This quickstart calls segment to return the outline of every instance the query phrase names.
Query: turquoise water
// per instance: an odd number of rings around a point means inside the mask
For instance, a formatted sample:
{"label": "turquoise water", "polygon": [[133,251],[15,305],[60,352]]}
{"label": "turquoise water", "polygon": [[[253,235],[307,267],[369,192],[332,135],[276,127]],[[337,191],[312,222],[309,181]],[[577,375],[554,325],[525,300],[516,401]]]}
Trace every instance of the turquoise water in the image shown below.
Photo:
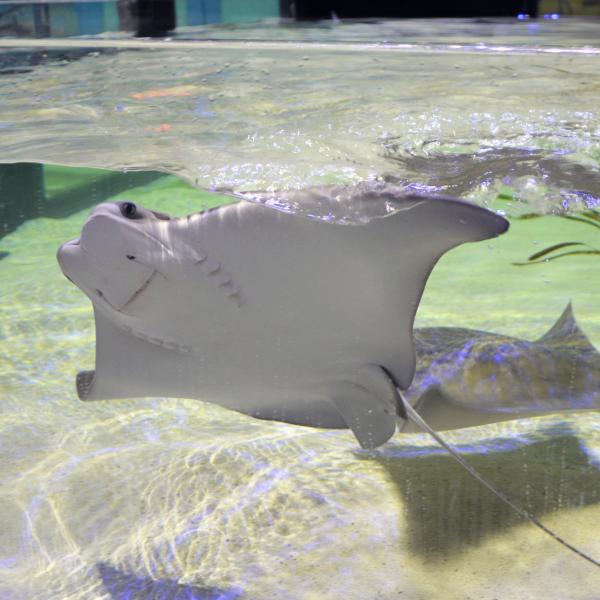
{"label": "turquoise water", "polygon": [[[0,258],[0,597],[9,599],[310,598],[452,599],[593,598],[600,582],[596,569],[520,519],[460,469],[432,440],[421,434],[397,435],[377,451],[361,451],[352,434],[257,420],[199,401],[158,398],[80,404],[73,380],[79,370],[93,368],[95,342],[91,304],[61,273],[54,257],[59,244],[77,236],[93,204],[126,198],[153,209],[183,216],[231,199],[218,190],[278,189],[385,177],[407,188],[457,194],[510,216],[512,229],[500,238],[455,249],[441,260],[431,277],[417,315],[417,327],[467,327],[533,340],[545,334],[571,300],[579,326],[598,349],[600,342],[600,315],[597,304],[600,262],[597,255],[578,255],[524,267],[512,264],[562,241],[599,247],[597,227],[567,218],[595,208],[600,197],[597,61],[588,28],[580,36],[571,22],[566,30],[552,31],[528,53],[483,49],[472,51],[449,48],[367,49],[192,47],[184,49],[96,48],[88,41],[76,57],[55,48],[28,72],[0,77],[1,160],[44,162],[44,196],[33,186],[28,196],[1,196],[4,204],[17,200],[28,210],[5,218]],[[600,421],[597,413],[557,414],[444,433],[486,477],[575,546],[598,559]],[[108,183],[109,175],[87,167],[152,168],[172,174]],[[373,42],[378,25],[342,31],[335,44]],[[283,207],[318,218],[331,218],[330,204]],[[480,26],[463,24],[454,43],[480,40]],[[496,46],[524,41],[495,37]],[[318,34],[305,29],[295,34],[305,40]],[[18,59],[43,51],[23,48]],[[6,48],[2,59],[17,60]],[[71,170],[48,163],[75,165]]]}

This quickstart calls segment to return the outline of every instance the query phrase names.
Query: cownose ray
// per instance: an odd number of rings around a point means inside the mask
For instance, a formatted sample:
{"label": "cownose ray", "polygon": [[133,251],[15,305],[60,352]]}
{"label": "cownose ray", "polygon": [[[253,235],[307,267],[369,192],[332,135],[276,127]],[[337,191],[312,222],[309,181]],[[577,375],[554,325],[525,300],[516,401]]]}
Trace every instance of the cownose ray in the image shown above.
{"label": "cownose ray", "polygon": [[[96,326],[96,370],[79,372],[76,385],[81,400],[94,400],[152,396],[199,398],[259,418],[323,428],[350,428],[363,448],[374,448],[386,442],[396,430],[396,422],[409,419],[437,440],[470,473],[516,511],[564,545],[598,567],[599,563],[563,540],[486,481],[425,422],[402,393],[410,386],[415,370],[414,317],[429,274],[443,253],[463,243],[493,238],[506,231],[509,222],[489,210],[456,199],[404,193],[393,188],[364,185],[356,188],[317,188],[281,197],[268,196],[264,203],[245,200],[176,220],[127,201],[97,205],[85,222],[80,237],[60,246],[57,259],[65,275],[92,300]],[[341,219],[330,222],[272,208],[267,203],[287,209],[315,199],[329,199],[334,213],[342,201],[345,215],[368,215],[361,225],[342,224]]]}
{"label": "cownose ray", "polygon": [[100,204],[91,212],[78,238],[59,247],[58,260],[63,271],[93,302],[96,325],[96,369],[78,374],[77,387],[81,400],[158,396],[183,397],[210,401],[255,417],[315,427],[352,429],[361,446],[374,449],[394,434],[399,400],[397,388],[408,389],[415,370],[413,320],[428,276],[439,257],[459,244],[491,238],[505,232],[509,222],[491,211],[460,200],[403,193],[391,186],[365,186],[354,188],[319,188],[278,196],[282,203],[309,206],[311,201],[329,199],[333,212],[341,204],[340,214],[369,215],[365,222],[353,225],[315,219],[246,200],[182,218],[172,218],[126,202]]}
{"label": "cownose ray", "polygon": [[[413,331],[417,360],[415,376],[406,394],[407,400],[433,429],[444,430],[487,424],[509,419],[531,417],[555,412],[600,409],[600,354],[579,327],[570,302],[552,327],[537,340],[530,341],[485,331],[453,327],[418,328]],[[416,430],[413,421],[406,421],[401,431],[407,432]]]}

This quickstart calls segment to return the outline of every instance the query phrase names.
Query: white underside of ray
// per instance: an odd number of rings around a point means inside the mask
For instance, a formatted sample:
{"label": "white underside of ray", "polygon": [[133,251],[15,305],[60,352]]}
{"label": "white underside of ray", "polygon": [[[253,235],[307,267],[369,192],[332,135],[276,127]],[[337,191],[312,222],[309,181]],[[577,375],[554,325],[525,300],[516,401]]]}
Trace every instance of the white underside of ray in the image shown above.
{"label": "white underside of ray", "polygon": [[[79,377],[80,397],[90,400],[142,396],[171,396],[199,398],[257,417],[319,427],[350,427],[365,448],[384,443],[395,431],[396,387],[408,388],[416,367],[411,327],[429,273],[442,253],[462,243],[494,237],[507,229],[507,221],[489,211],[457,200],[402,195],[390,190],[362,191],[343,199],[376,215],[364,224],[351,226],[324,222],[282,212],[257,203],[245,201],[184,219],[158,220],[145,210],[137,221],[124,218],[117,205],[99,205],[82,230],[81,243],[62,246],[58,258],[65,273],[89,295],[95,307],[97,338],[96,371]],[[118,297],[119,306],[108,301]]]}

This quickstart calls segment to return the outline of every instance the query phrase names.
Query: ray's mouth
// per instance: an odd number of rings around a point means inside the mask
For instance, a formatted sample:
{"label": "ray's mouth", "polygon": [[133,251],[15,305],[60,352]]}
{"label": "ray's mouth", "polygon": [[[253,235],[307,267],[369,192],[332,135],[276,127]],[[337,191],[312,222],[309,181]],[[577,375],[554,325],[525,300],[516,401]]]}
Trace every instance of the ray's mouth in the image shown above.
{"label": "ray's mouth", "polygon": [[149,277],[146,280],[139,289],[136,290],[126,303],[122,306],[120,310],[122,311],[134,302],[147,288],[155,277],[159,271],[153,270]]}
{"label": "ray's mouth", "polygon": [[122,313],[136,300],[140,297],[140,296],[148,287],[152,281],[158,273],[158,271],[154,270],[141,286],[137,289],[125,303],[119,307],[114,305],[104,294],[101,289],[96,289],[96,296],[101,299],[112,309],[117,312]]}

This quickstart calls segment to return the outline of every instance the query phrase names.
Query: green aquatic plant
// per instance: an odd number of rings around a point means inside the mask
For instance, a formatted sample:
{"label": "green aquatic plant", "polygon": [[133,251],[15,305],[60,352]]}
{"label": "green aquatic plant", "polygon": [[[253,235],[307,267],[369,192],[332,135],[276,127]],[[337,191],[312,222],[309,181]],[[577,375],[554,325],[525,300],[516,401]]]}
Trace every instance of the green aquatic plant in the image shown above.
{"label": "green aquatic plant", "polygon": [[[600,255],[600,250],[584,242],[578,241],[568,241],[556,243],[532,254],[524,262],[512,262],[516,266],[524,266],[547,262],[571,256],[592,255]],[[600,229],[600,212],[593,209],[589,209],[577,215],[565,214],[557,215],[558,217],[585,224]],[[539,218],[544,215],[532,214],[527,214],[519,218],[524,219]],[[567,247],[570,250],[564,251]]]}

